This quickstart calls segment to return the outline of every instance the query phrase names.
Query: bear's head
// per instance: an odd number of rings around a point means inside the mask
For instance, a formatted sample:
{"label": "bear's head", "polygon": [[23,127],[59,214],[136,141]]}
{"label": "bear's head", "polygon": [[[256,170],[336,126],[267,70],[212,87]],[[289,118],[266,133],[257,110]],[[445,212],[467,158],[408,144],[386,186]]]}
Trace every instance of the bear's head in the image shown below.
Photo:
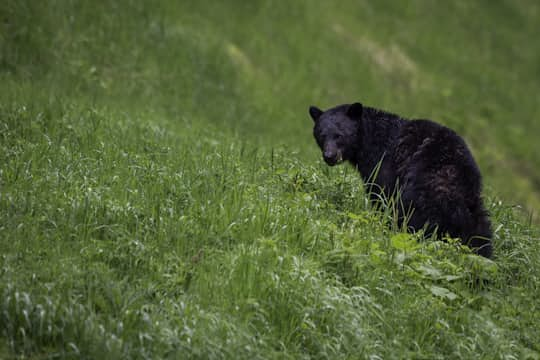
{"label": "bear's head", "polygon": [[321,150],[325,161],[328,165],[333,166],[346,160],[353,160],[359,145],[359,140],[363,107],[361,103],[352,103],[338,106],[328,110],[324,111],[314,106],[309,107],[309,112],[315,124],[313,132],[315,139]]}

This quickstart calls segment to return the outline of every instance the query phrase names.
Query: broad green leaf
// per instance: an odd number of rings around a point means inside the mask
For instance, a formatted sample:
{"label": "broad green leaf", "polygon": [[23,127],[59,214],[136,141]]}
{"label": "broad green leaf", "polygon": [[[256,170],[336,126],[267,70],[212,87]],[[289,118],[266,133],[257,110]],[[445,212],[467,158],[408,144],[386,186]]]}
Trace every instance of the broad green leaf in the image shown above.
{"label": "broad green leaf", "polygon": [[445,298],[451,301],[457,299],[458,297],[459,296],[446,288],[432,285],[430,288],[430,290],[434,296]]}

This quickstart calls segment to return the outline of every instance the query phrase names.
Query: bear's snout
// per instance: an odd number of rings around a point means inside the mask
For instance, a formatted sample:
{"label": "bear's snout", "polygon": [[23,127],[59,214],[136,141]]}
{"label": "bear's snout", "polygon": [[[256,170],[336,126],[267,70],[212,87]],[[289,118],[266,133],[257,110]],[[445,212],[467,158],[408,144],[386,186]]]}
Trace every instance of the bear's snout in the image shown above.
{"label": "bear's snout", "polygon": [[337,164],[342,161],[342,157],[341,153],[337,150],[332,150],[328,149],[323,152],[323,156],[324,160],[328,165],[333,166]]}

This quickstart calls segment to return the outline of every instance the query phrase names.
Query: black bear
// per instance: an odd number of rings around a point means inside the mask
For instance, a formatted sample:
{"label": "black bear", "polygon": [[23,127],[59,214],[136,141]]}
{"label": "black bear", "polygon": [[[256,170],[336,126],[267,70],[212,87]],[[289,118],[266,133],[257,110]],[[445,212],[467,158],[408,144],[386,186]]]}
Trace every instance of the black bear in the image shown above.
{"label": "black bear", "polygon": [[492,256],[491,225],[481,198],[481,175],[473,157],[463,139],[452,130],[429,120],[408,120],[394,114],[355,103],[340,105],[325,111],[313,106],[308,110],[315,123],[313,134],[323,154],[324,161],[331,166],[346,160],[358,169],[370,193],[376,197],[399,194],[401,206],[399,223],[406,218],[408,228],[414,231],[424,229],[427,235],[435,232],[460,239],[478,254],[488,258]]}

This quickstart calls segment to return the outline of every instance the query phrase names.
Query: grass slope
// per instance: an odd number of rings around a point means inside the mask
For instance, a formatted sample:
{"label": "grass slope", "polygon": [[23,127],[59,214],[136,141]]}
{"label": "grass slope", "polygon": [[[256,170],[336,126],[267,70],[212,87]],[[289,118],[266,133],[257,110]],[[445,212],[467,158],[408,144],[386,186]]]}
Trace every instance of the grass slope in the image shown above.
{"label": "grass slope", "polygon": [[[538,111],[533,94],[538,92],[538,46],[528,40],[537,30],[539,6],[533,2],[455,2],[451,3],[342,2],[338,5],[299,1],[291,4],[260,1],[203,5],[193,1],[147,5],[128,0],[116,2],[10,1],[0,4],[0,294],[0,357],[66,358],[538,358],[540,264],[539,232],[501,198],[538,205],[538,157],[533,153]],[[353,168],[325,168],[311,138],[306,106],[312,103],[326,106],[355,99],[414,117],[433,117],[465,134],[478,158],[488,185],[487,203],[495,229],[495,263],[475,256],[455,244],[428,241],[396,230],[390,211],[372,212]]]}

